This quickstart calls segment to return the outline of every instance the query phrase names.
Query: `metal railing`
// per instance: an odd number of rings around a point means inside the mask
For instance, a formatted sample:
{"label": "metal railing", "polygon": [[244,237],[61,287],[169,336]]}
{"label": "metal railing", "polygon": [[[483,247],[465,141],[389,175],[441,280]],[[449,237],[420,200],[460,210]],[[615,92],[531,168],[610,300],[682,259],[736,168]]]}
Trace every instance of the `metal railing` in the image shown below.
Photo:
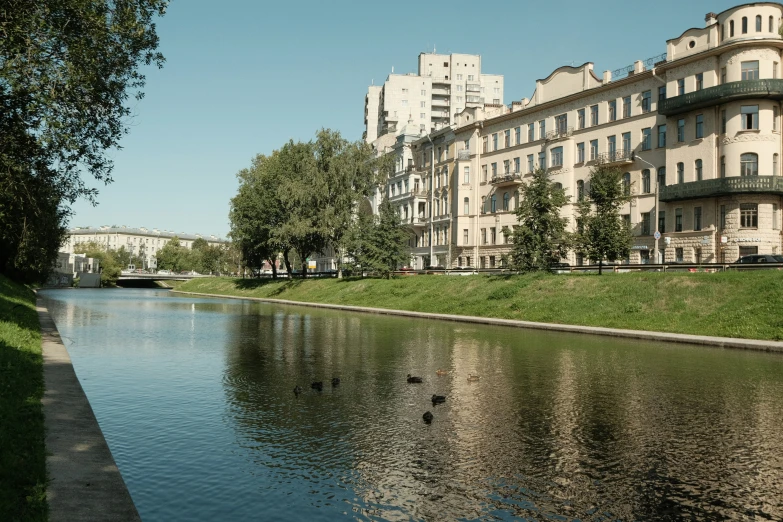
{"label": "metal railing", "polygon": [[469,150],[468,149],[465,149],[458,151],[457,159],[460,160],[469,160],[471,154]]}
{"label": "metal railing", "polygon": [[484,103],[484,99],[483,97],[475,96],[466,96],[466,102],[469,103]]}
{"label": "metal railing", "polygon": [[[643,70],[647,70],[660,64],[667,61],[667,53],[663,53],[642,61]],[[612,71],[612,79],[622,79],[633,73],[635,65],[633,64]]]}
{"label": "metal railing", "polygon": [[572,136],[574,130],[574,126],[569,126],[565,128],[561,128],[550,131],[546,133],[545,137],[546,141],[550,141],[558,139]]}
{"label": "metal railing", "polygon": [[466,87],[466,91],[469,92],[480,92],[480,85],[478,84],[467,84]]}
{"label": "metal railing", "polygon": [[512,172],[507,174],[499,174],[494,176],[490,179],[490,183],[494,185],[498,184],[518,182],[522,182],[522,175],[518,172]]}
{"label": "metal railing", "polygon": [[777,176],[747,176],[743,177],[733,177],[712,179],[671,185],[659,186],[659,199],[664,202],[745,193],[762,193],[783,195],[783,177]]}
{"label": "metal railing", "polygon": [[722,85],[707,88],[662,100],[658,105],[658,112],[663,115],[672,115],[720,103],[721,104],[734,100],[759,97],[779,100],[783,99],[783,79],[763,79],[761,80],[748,80],[726,83]]}
{"label": "metal railing", "polygon": [[618,150],[598,154],[598,155],[595,161],[599,164],[605,164],[625,162],[632,162],[634,159],[634,151],[631,149],[616,149]]}

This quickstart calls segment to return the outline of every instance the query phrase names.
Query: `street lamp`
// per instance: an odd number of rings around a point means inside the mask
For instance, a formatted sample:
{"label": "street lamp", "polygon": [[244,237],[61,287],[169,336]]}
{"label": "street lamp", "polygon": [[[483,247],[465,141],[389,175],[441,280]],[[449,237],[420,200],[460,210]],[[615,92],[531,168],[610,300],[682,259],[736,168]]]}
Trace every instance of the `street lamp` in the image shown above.
{"label": "street lamp", "polygon": [[655,166],[641,157],[637,154],[635,158],[650,166],[652,168],[651,175],[655,181],[655,191],[654,212],[653,217],[655,226],[654,241],[654,248],[653,253],[656,264],[660,264],[658,242],[661,234],[658,229],[659,217],[659,187],[657,171]]}

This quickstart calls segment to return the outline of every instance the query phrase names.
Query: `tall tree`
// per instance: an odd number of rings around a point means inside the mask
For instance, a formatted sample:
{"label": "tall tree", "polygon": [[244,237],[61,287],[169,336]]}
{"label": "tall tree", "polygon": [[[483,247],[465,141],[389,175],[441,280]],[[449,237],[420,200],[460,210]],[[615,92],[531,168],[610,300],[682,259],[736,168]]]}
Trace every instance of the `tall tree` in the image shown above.
{"label": "tall tree", "polygon": [[591,170],[587,183],[588,187],[585,199],[578,204],[577,231],[577,242],[579,250],[590,259],[597,260],[599,264],[599,274],[602,274],[604,260],[614,260],[627,257],[630,251],[631,235],[629,227],[621,218],[620,207],[631,199],[622,183],[622,172],[616,167],[599,166]]}
{"label": "tall tree", "polygon": [[410,263],[410,250],[408,244],[411,237],[411,231],[400,223],[400,216],[385,196],[379,206],[379,214],[375,219],[375,225],[371,230],[366,246],[366,252],[364,258],[368,268],[376,271],[383,277],[390,279],[392,271]]}
{"label": "tall tree", "polygon": [[570,200],[562,188],[554,184],[545,170],[540,168],[534,172],[529,183],[520,188],[520,201],[516,213],[518,223],[512,231],[504,227],[504,234],[511,234],[513,246],[510,258],[510,268],[524,272],[546,270],[551,270],[554,264],[566,256],[570,243],[570,237],[566,230],[567,218],[561,217],[560,210]]}

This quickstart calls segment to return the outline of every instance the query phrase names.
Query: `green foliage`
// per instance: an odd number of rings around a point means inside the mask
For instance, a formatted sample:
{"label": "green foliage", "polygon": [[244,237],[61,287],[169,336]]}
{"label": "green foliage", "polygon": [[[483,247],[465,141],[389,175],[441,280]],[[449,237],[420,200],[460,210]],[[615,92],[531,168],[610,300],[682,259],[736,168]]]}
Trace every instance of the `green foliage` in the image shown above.
{"label": "green foliage", "polygon": [[74,251],[79,253],[83,253],[88,257],[98,259],[100,263],[101,283],[104,286],[114,286],[121,274],[121,270],[128,265],[123,262],[129,255],[122,246],[120,250],[116,250],[107,249],[105,245],[92,241],[75,244]]}
{"label": "green foliage", "polygon": [[[551,270],[552,266],[566,256],[570,241],[570,236],[566,231],[567,219],[560,216],[560,210],[569,201],[563,189],[556,186],[544,169],[538,168],[529,183],[520,188],[520,202],[516,213],[518,224],[512,232],[513,247],[510,258],[510,268],[524,272]],[[506,227],[504,235],[510,232]]]}
{"label": "green foliage", "polygon": [[379,206],[379,213],[377,217],[365,212],[359,212],[348,236],[347,249],[348,254],[353,258],[355,265],[363,271],[372,271],[388,279],[393,271],[410,262],[410,256],[408,242],[411,236],[410,230],[401,224],[399,216],[386,197]]}
{"label": "green foliage", "polygon": [[622,183],[622,172],[616,168],[599,166],[591,170],[588,182],[588,188],[585,199],[579,203],[577,222],[577,247],[587,258],[599,261],[599,274],[601,274],[604,260],[611,261],[627,257],[630,251],[631,235],[630,229],[620,216],[620,207],[631,199],[625,192]]}
{"label": "green foliage", "polygon": [[156,253],[157,265],[158,269],[170,270],[176,273],[186,270],[193,270],[190,250],[180,244],[179,238],[175,236],[171,239],[161,248]]}

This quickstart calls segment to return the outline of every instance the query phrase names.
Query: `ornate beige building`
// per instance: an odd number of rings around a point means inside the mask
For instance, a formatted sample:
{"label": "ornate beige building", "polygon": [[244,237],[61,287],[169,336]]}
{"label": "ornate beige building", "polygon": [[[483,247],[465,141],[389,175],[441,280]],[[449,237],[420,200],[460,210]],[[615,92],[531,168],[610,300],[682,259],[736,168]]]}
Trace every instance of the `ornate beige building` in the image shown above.
{"label": "ornate beige building", "polygon": [[[584,194],[590,169],[600,163],[620,167],[633,199],[622,211],[634,231],[630,263],[656,262],[656,258],[666,262],[731,262],[749,253],[781,253],[781,214],[783,180],[780,176],[781,132],[780,112],[783,89],[780,26],[783,4],[764,2],[740,5],[719,14],[709,13],[703,28],[691,28],[666,43],[666,53],[616,71],[595,74],[592,63],[557,68],[547,77],[537,81],[533,95],[509,106],[492,104],[460,110],[452,124],[424,136],[414,121],[378,151],[395,154],[398,168],[384,190],[417,235],[412,245],[416,268],[429,265],[497,267],[510,248],[501,230],[514,225],[520,187],[536,167],[543,166],[572,200],[563,210],[573,229],[576,201]],[[589,262],[572,252],[567,261],[577,265]]]}

